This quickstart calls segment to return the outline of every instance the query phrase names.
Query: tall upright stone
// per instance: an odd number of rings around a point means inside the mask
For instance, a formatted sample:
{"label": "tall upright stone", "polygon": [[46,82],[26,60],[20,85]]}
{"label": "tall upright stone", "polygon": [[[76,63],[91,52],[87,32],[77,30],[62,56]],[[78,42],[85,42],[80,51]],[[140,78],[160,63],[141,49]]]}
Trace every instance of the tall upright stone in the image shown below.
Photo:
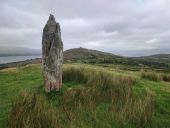
{"label": "tall upright stone", "polygon": [[56,22],[54,16],[50,14],[49,18],[43,30],[42,45],[42,56],[43,74],[45,86],[45,91],[48,92],[54,90],[58,91],[62,86],[62,73],[63,55],[63,44],[61,38],[61,34],[60,27],[59,23]]}

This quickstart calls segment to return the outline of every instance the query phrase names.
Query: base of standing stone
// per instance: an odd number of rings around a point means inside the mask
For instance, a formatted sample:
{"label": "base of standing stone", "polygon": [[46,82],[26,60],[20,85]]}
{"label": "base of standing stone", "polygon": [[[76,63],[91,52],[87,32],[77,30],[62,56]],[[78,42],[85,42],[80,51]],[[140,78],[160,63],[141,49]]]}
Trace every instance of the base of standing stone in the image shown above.
{"label": "base of standing stone", "polygon": [[55,82],[50,82],[46,80],[45,83],[45,90],[46,92],[55,91],[59,91],[62,86],[62,81],[58,80]]}

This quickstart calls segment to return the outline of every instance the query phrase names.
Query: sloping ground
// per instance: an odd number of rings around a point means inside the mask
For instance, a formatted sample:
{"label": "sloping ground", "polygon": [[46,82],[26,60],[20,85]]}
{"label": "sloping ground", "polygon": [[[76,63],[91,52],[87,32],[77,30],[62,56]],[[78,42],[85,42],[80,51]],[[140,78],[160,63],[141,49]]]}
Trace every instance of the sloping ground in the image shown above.
{"label": "sloping ground", "polygon": [[[40,65],[29,65],[24,67],[7,69],[0,71],[0,82],[1,80],[0,89],[0,127],[5,127],[8,119],[8,114],[12,123],[13,128],[18,121],[22,122],[26,121],[29,126],[33,124],[27,122],[35,122],[34,127],[41,125],[39,121],[41,121],[44,127],[51,126],[55,127],[55,123],[59,127],[85,127],[89,128],[94,127],[103,128],[122,127],[120,128],[134,127],[165,128],[170,126],[170,82],[157,81],[157,82],[142,78],[139,72],[126,71],[115,68],[102,68],[97,66],[74,64],[66,64],[64,67],[64,85],[62,90],[59,94],[53,93],[45,95],[43,85]],[[23,88],[30,91],[23,92],[13,100],[13,104],[11,104],[11,98],[14,98]],[[13,113],[10,112],[13,105]],[[112,74],[117,77],[111,77],[110,76]],[[21,123],[18,127],[23,125],[25,123]],[[131,98],[134,94],[137,97]],[[153,109],[150,108],[153,104]],[[90,79],[86,80],[88,76]],[[113,80],[115,82],[108,82]],[[118,105],[117,108],[113,106]],[[154,114],[152,116],[152,109]],[[110,75],[104,76],[109,73]],[[145,90],[149,90],[149,93]],[[132,94],[128,92],[133,92]]]}
{"label": "sloping ground", "polygon": [[134,66],[138,67],[138,69],[146,67],[153,68],[157,70],[170,71],[170,63],[169,55],[165,54],[145,57],[125,57],[119,56],[109,53],[107,53],[95,50],[88,49],[82,48],[73,48],[75,49],[70,49],[65,51],[64,54],[64,62],[74,62],[83,63],[100,64],[117,64]]}
{"label": "sloping ground", "polygon": [[170,64],[170,54],[159,54],[155,55],[149,56],[138,57],[138,59],[146,60],[151,61],[157,62],[161,62]]}
{"label": "sloping ground", "polygon": [[113,54],[100,51],[90,49],[82,48],[74,48],[72,49],[71,49],[64,51],[64,59],[65,61],[78,60],[88,59],[93,58],[91,59],[96,58],[108,58],[106,57],[111,58],[120,58],[122,57]]}

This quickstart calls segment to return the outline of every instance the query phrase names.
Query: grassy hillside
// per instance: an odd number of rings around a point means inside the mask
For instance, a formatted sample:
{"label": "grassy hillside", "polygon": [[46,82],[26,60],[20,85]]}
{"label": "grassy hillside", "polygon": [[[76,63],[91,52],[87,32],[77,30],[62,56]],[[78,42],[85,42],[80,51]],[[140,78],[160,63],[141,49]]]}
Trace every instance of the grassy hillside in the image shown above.
{"label": "grassy hillside", "polygon": [[170,58],[169,54],[165,54],[157,55],[142,57],[127,57],[119,56],[109,53],[99,51],[90,49],[80,48],[74,48],[72,49],[71,49],[64,51],[64,62],[75,62],[93,64],[114,64],[125,65],[133,67],[138,67],[138,69],[143,68],[153,68],[158,70],[169,71],[170,73],[170,63],[169,58]]}
{"label": "grassy hillside", "polygon": [[64,59],[66,62],[71,61],[78,61],[87,60],[88,62],[88,59],[95,59],[110,58],[122,58],[122,57],[109,53],[104,52],[90,49],[82,48],[75,48],[71,49],[64,51]]}
{"label": "grassy hillside", "polygon": [[0,70],[0,123],[0,127],[6,127],[7,125],[12,128],[25,126],[35,128],[41,127],[42,123],[45,128],[50,127],[62,127],[88,128],[95,127],[100,128],[125,127],[134,128],[138,127],[159,128],[166,128],[170,126],[170,89],[169,74],[160,73],[155,76],[153,71],[139,71],[141,72],[124,70],[116,66],[107,67],[83,64],[65,64],[64,67],[63,80],[64,82],[62,90],[58,93],[54,92],[50,94],[46,94],[44,91],[40,65],[30,65],[23,67]]}
{"label": "grassy hillside", "polygon": [[170,65],[170,54],[156,54],[158,55],[154,55],[148,56],[138,57],[138,59],[150,61],[158,62],[169,63]]}

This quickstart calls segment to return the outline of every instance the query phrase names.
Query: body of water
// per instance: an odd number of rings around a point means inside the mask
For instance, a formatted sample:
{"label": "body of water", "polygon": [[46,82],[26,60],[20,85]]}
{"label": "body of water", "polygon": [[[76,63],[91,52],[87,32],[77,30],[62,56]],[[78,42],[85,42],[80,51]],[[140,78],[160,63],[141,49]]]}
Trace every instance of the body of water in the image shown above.
{"label": "body of water", "polygon": [[0,64],[3,64],[15,62],[24,61],[30,59],[41,58],[40,54],[39,56],[12,56],[0,57]]}

